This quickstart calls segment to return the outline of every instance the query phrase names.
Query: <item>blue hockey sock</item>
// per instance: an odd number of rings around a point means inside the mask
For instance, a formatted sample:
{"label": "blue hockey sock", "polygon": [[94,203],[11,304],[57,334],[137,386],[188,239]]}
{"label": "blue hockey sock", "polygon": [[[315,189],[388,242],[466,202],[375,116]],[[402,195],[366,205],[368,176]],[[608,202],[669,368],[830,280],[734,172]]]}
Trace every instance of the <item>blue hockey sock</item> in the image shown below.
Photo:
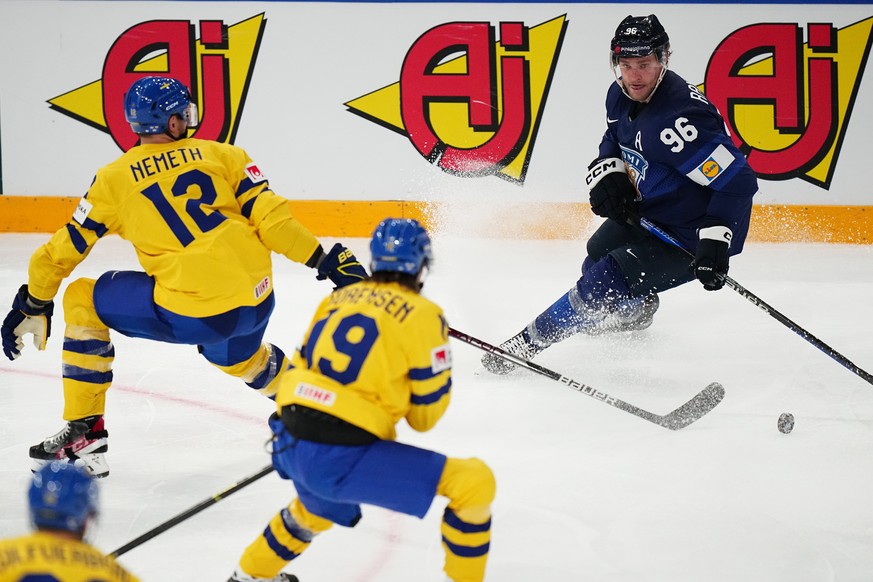
{"label": "blue hockey sock", "polygon": [[598,324],[618,304],[629,299],[629,287],[618,265],[612,257],[608,255],[595,262],[586,261],[584,273],[575,286],[539,315],[524,331],[525,339],[541,346],[546,346],[581,332],[585,332]]}

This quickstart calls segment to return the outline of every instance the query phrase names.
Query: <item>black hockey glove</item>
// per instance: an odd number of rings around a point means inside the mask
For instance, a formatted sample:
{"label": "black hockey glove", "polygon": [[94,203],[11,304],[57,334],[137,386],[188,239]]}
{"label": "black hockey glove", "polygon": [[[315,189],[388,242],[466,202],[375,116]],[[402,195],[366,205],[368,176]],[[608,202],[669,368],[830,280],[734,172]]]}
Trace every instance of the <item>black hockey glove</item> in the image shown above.
{"label": "black hockey glove", "polygon": [[636,207],[639,196],[637,191],[627,174],[625,164],[620,158],[600,158],[590,164],[586,178],[586,183],[590,190],[590,203],[593,211],[596,215],[623,222],[636,214]]}
{"label": "black hockey glove", "polygon": [[693,266],[696,278],[701,282],[706,290],[720,290],[724,285],[729,266],[729,251],[732,235],[732,231],[726,226],[717,225],[698,229],[699,240]]}
{"label": "black hockey glove", "polygon": [[367,279],[369,275],[351,251],[340,243],[336,243],[328,253],[321,256],[317,263],[316,268],[318,272],[317,279],[322,280],[329,279],[339,288]]}
{"label": "black hockey glove", "polygon": [[20,355],[24,345],[23,336],[29,333],[33,335],[33,345],[40,350],[45,350],[47,340],[51,333],[51,320],[54,305],[53,301],[40,301],[30,296],[27,285],[22,285],[15,297],[12,304],[12,308],[0,327],[3,351],[9,360],[16,360]]}

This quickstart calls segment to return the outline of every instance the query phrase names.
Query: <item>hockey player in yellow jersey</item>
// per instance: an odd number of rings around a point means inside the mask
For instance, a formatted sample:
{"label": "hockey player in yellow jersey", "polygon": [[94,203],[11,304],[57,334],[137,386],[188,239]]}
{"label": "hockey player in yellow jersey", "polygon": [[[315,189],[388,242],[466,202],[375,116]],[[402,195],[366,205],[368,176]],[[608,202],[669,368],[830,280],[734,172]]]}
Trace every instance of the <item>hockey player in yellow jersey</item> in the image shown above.
{"label": "hockey player in yellow jersey", "polygon": [[13,361],[21,354],[24,336],[32,333],[35,346],[42,350],[50,334],[54,299],[62,282],[87,255],[101,237],[114,233],[131,242],[144,271],[112,271],[95,280],[83,277],[68,284],[63,297],[65,328],[63,347],[64,429],[29,449],[36,467],[58,458],[84,465],[93,476],[102,477],[110,472],[105,457],[108,435],[104,423],[105,394],[111,384],[114,349],[110,339],[110,328],[128,336],[195,346],[209,362],[271,398],[288,363],[281,349],[262,340],[274,303],[271,257],[273,252],[317,270],[317,280],[330,279],[337,288],[363,279],[368,275],[352,253],[338,242],[326,254],[316,237],[292,215],[287,200],[273,193],[264,174],[241,147],[188,137],[189,127],[196,125],[197,113],[187,88],[174,78],[145,77],[134,82],[124,99],[125,115],[140,143],[100,170],[70,220],[31,256],[27,285],[22,285],[0,330],[4,354]]}
{"label": "hockey player in yellow jersey", "polygon": [[28,493],[28,502],[31,521],[36,530],[29,535],[0,541],[0,582],[95,582],[137,582],[139,580],[114,560],[84,541],[88,527],[98,512],[98,490],[96,481],[84,469],[65,462],[56,461],[48,464],[34,474]]}
{"label": "hockey player in yellow jersey", "polygon": [[[228,582],[297,582],[296,576],[280,571],[292,560],[298,557],[318,535],[336,524],[352,528],[362,516],[360,504],[374,505],[423,518],[437,495],[448,498],[441,525],[446,574],[452,582],[482,582],[490,543],[490,507],[495,495],[495,479],[487,464],[476,458],[460,459],[395,442],[395,425],[403,419],[416,431],[428,431],[440,420],[449,403],[452,383],[448,325],[439,306],[419,294],[432,259],[430,238],[415,220],[387,219],[376,228],[371,243],[371,279],[337,290],[322,301],[292,362],[294,367],[282,378],[276,401],[278,411],[269,421],[274,433],[272,461],[281,477],[293,480],[298,496],[272,519],[264,531],[244,552],[237,569]],[[410,580],[419,578],[410,571]]]}

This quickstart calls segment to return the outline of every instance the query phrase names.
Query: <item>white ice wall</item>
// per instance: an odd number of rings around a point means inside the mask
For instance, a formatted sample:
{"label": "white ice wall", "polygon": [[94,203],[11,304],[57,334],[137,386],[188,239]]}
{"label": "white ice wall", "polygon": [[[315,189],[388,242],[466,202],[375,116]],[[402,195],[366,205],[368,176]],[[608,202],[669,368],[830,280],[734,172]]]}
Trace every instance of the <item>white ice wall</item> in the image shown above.
{"label": "white ice wall", "polygon": [[[603,98],[613,75],[607,65],[607,48],[616,24],[626,15],[656,12],[670,33],[674,51],[670,66],[692,83],[703,83],[707,63],[721,40],[742,27],[757,23],[792,22],[806,30],[807,23],[827,22],[840,29],[872,17],[871,5],[758,5],[686,4],[553,4],[218,2],[135,2],[0,0],[0,142],[3,194],[79,196],[86,189],[96,169],[121,153],[108,134],[49,108],[48,100],[99,80],[109,48],[126,29],[148,20],[220,20],[229,26],[263,12],[267,20],[236,139],[262,167],[279,193],[297,199],[377,200],[381,199],[511,201],[582,201],[583,170],[594,156],[604,125]],[[348,112],[344,103],[397,82],[406,53],[419,37],[434,26],[455,21],[522,22],[532,27],[565,14],[568,25],[523,186],[492,176],[473,178],[453,176],[430,165],[413,147],[408,138]],[[762,182],[763,193],[757,203],[869,205],[873,196],[865,185],[866,139],[872,128],[868,112],[873,106],[870,75],[861,81],[829,190],[797,178]]]}

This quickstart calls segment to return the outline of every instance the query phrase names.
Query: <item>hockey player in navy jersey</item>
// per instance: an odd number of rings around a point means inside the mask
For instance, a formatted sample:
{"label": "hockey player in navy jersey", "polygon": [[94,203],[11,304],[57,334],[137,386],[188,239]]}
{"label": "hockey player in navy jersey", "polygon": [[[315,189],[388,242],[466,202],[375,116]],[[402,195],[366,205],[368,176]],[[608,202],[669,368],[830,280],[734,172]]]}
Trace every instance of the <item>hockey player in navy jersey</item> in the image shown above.
{"label": "hockey player in navy jersey", "polygon": [[[586,179],[593,213],[607,218],[589,240],[580,278],[566,293],[500,347],[528,360],[549,346],[578,333],[592,334],[643,329],[650,325],[659,305],[658,293],[697,279],[708,291],[722,288],[731,256],[741,252],[748,231],[753,197],[758,190],[756,175],[730,137],[721,114],[697,88],[669,69],[670,45],[667,33],[655,15],[642,17],[628,16],[620,23],[610,44],[610,59],[616,78],[606,94],[607,126],[596,158],[589,166]],[[637,222],[642,216],[672,234],[696,255],[692,261],[683,249],[664,243],[641,228]],[[517,366],[489,353],[481,360],[486,369],[497,374],[507,374]]]}

